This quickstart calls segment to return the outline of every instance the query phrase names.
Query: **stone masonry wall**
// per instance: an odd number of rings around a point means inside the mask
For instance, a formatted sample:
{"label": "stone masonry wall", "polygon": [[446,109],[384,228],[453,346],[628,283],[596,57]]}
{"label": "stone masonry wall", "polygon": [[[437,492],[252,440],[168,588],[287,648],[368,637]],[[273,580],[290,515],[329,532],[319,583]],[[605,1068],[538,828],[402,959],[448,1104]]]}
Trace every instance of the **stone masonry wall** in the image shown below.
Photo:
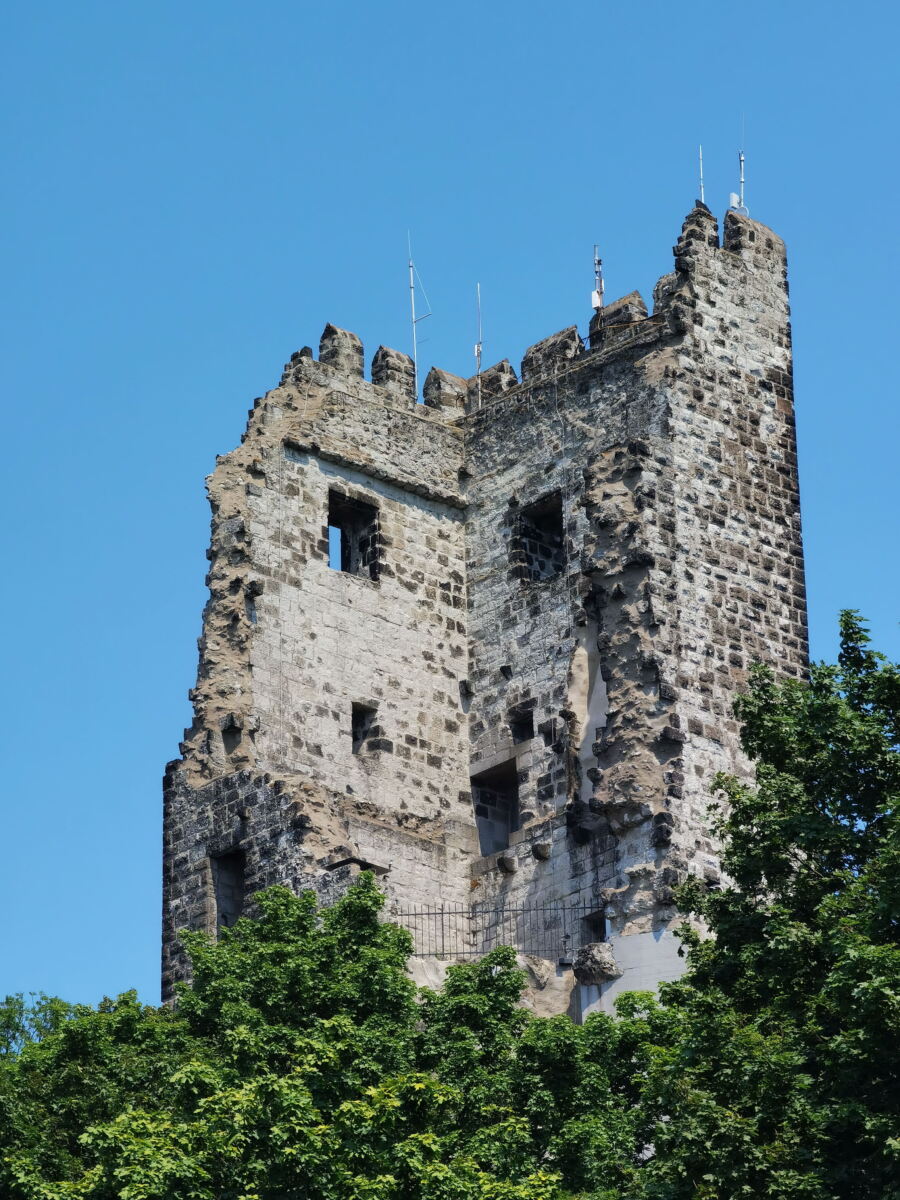
{"label": "stone masonry wall", "polygon": [[[592,323],[590,352],[581,354],[567,330],[527,352],[519,384],[505,365],[502,391],[473,408],[467,428],[470,628],[473,668],[470,722],[474,771],[515,759],[523,820],[508,851],[476,862],[474,903],[484,909],[572,902],[604,919],[608,938],[624,969],[597,981],[598,997],[680,972],[672,937],[672,887],[689,870],[717,884],[720,866],[706,826],[710,782],[717,769],[746,772],[731,707],[754,658],[772,663],[780,673],[801,674],[806,666],[805,606],[791,394],[790,339],[783,244],[768,229],[730,212],[721,249],[713,216],[700,206],[689,217],[676,250],[676,271],[659,282],[653,317],[633,295]],[[512,527],[509,512],[555,490],[563,496],[567,568],[557,579],[523,580],[503,554]],[[535,738],[527,744],[513,742],[509,715],[526,703],[534,704]]]}
{"label": "stone masonry wall", "polygon": [[[792,408],[790,342],[784,246],[765,226],[729,212],[721,247],[713,215],[700,204],[688,216],[675,251],[675,268],[656,287],[652,315],[635,292],[594,315],[586,346],[573,325],[527,351],[519,378],[506,360],[469,382],[433,369],[417,405],[407,356],[380,347],[365,381],[359,339],[328,325],[316,361],[308,350],[293,356],[279,386],[255,404],[240,448],[220,460],[209,482],[213,516],[209,585],[192,726],[166,780],[165,986],[184,973],[174,933],[182,925],[213,930],[218,920],[213,874],[243,869],[245,894],[276,880],[332,898],[363,865],[375,867],[395,906],[456,904],[487,915],[510,907],[577,903],[587,918],[572,944],[607,939],[576,962],[583,1011],[609,1004],[616,991],[678,974],[671,887],[688,871],[717,883],[719,867],[706,819],[710,779],[720,769],[745,772],[731,707],[754,658],[797,676],[806,666],[805,602]],[[349,528],[350,571],[329,566],[328,512]],[[509,846],[497,845],[510,785],[515,791]],[[481,856],[476,821],[492,819],[481,835],[497,852]],[[473,806],[470,778],[479,776],[480,813]]]}
{"label": "stone masonry wall", "polygon": [[[348,868],[376,867],[397,902],[428,904],[465,899],[468,865],[477,844],[468,792],[468,738],[459,685],[467,672],[463,503],[457,488],[462,461],[460,386],[442,372],[428,382],[429,405],[416,405],[405,356],[380,348],[373,364],[373,384],[362,379],[362,348],[355,336],[328,326],[316,362],[308,351],[293,356],[279,386],[255,404],[240,448],[220,459],[208,485],[213,512],[209,581],[192,728],[186,732],[182,760],[166,773],[165,968],[167,991],[182,969],[173,934],[181,926],[216,929],[211,859],[233,849],[244,857],[246,895],[272,882],[314,887],[327,898]],[[377,578],[329,566],[329,493],[377,510]],[[354,705],[375,710],[368,738],[354,749],[352,731]]]}

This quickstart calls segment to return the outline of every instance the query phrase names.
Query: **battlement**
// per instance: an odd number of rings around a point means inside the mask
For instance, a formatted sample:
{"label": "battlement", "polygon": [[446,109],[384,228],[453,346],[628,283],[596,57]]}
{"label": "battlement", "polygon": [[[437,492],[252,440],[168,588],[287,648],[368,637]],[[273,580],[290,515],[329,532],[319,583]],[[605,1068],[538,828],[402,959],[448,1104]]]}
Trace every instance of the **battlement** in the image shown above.
{"label": "battlement", "polygon": [[[699,202],[686,218],[673,252],[676,269],[660,278],[653,290],[653,312],[635,290],[594,312],[584,339],[574,324],[537,342],[525,351],[518,374],[506,358],[467,380],[433,366],[424,380],[422,406],[416,397],[413,359],[403,352],[379,345],[372,359],[369,398],[396,405],[429,410],[445,420],[454,421],[517,389],[541,382],[601,357],[603,361],[668,338],[676,339],[690,333],[698,296],[718,284],[732,291],[739,304],[741,292],[756,288],[752,277],[762,272],[766,281],[786,279],[785,244],[770,228],[732,211],[726,214],[721,245],[717,219],[707,207]],[[318,363],[330,369],[352,387],[365,383],[363,343],[357,335],[328,323],[320,339]],[[310,347],[303,347],[285,366],[281,384],[292,382],[314,361]]]}
{"label": "battlement", "polygon": [[671,270],[655,284],[652,311],[635,291],[593,313],[584,337],[574,323],[527,348],[517,372],[507,358],[468,379],[432,367],[418,402],[410,356],[379,345],[367,380],[360,337],[329,323],[318,347],[293,354],[278,385],[254,404],[241,446],[220,458],[209,480],[212,533],[193,722],[166,777],[166,979],[183,971],[174,936],[178,926],[214,929],[229,919],[238,898],[274,881],[334,898],[361,863],[374,866],[399,912],[474,904],[482,916],[532,905],[564,905],[584,915],[576,941],[604,942],[603,967],[579,975],[583,1010],[610,1004],[618,988],[651,986],[678,973],[672,888],[689,873],[716,884],[721,874],[706,811],[714,773],[747,771],[731,706],[755,658],[798,676],[806,665],[805,599],[792,406],[790,329],[784,244],[770,229],[729,211],[722,226],[701,204],[683,222]]}

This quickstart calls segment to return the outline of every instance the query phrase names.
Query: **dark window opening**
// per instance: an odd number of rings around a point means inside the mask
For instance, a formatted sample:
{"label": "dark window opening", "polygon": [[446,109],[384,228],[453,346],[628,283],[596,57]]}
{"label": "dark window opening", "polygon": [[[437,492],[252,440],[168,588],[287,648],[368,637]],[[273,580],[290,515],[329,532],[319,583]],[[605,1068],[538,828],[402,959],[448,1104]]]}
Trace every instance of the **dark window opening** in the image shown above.
{"label": "dark window opening", "polygon": [[582,919],[584,938],[585,942],[602,942],[607,940],[607,928],[605,916],[600,912],[596,912],[586,916]]}
{"label": "dark window opening", "polygon": [[222,735],[223,747],[226,755],[231,756],[239,747],[241,740],[241,730],[232,720],[222,731]]}
{"label": "dark window opening", "polygon": [[546,747],[551,747],[558,753],[561,746],[561,737],[564,727],[562,721],[555,718],[551,718],[541,723],[538,727]]}
{"label": "dark window opening", "polygon": [[531,740],[535,735],[533,709],[512,709],[509,714],[509,726],[514,743],[522,743]]}
{"label": "dark window opening", "polygon": [[237,920],[243,911],[245,884],[245,857],[243,852],[238,849],[211,857],[213,884],[216,907],[216,928],[230,928]]}
{"label": "dark window opening", "polygon": [[514,532],[510,548],[513,565],[517,567],[520,578],[530,581],[539,581],[553,578],[561,573],[565,565],[565,556],[562,499],[560,492],[555,492],[519,510],[516,518]]}
{"label": "dark window opening", "polygon": [[376,730],[377,705],[353,702],[351,710],[351,724],[352,750],[354,754],[361,752],[367,739],[375,735]]}
{"label": "dark window opening", "polygon": [[349,497],[339,492],[330,491],[328,517],[329,564],[332,569],[377,580],[379,563],[378,509],[373,505]]}
{"label": "dark window opening", "polygon": [[261,581],[253,580],[248,583],[245,592],[245,609],[247,617],[252,624],[256,624],[258,620],[257,599],[263,592],[263,585]]}
{"label": "dark window opening", "polygon": [[474,776],[470,781],[481,852],[483,856],[492,854],[509,847],[511,834],[519,828],[520,822],[517,766],[514,759]]}

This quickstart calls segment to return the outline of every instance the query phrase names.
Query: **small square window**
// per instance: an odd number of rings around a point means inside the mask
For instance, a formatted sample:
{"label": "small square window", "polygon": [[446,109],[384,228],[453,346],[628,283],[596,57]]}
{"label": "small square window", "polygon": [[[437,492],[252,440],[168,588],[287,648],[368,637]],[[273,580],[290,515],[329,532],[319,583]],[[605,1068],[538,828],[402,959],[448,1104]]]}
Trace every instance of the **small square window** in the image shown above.
{"label": "small square window", "polygon": [[562,498],[560,492],[554,492],[533,503],[523,507],[517,513],[510,545],[510,559],[521,579],[528,581],[539,581],[551,579],[559,575],[565,567],[565,557]]}
{"label": "small square window", "polygon": [[595,942],[602,942],[607,940],[607,927],[606,918],[602,912],[594,912],[583,917],[582,922],[583,941],[588,943]]}
{"label": "small square window", "polygon": [[367,740],[376,734],[377,705],[368,703],[353,702],[351,709],[351,724],[352,752],[356,754],[361,753]]}
{"label": "small square window", "polygon": [[354,499],[340,492],[332,490],[329,494],[328,527],[329,565],[332,569],[377,580],[379,573],[379,549],[380,545],[377,507],[363,501]]}
{"label": "small square window", "polygon": [[534,714],[532,708],[513,708],[509,714],[509,726],[514,743],[521,743],[532,740],[535,735],[534,720]]}

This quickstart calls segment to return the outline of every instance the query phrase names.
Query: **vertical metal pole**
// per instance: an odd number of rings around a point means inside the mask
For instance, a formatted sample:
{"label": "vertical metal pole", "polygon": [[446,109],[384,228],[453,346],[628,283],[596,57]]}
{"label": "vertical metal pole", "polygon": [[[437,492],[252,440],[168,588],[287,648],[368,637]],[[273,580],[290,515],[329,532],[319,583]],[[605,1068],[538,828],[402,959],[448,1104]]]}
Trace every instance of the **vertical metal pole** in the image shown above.
{"label": "vertical metal pole", "polygon": [[745,157],[743,151],[740,151],[739,155],[740,175],[740,181],[739,185],[740,189],[740,206],[743,210],[745,206],[744,195],[745,182],[744,169]]}
{"label": "vertical metal pole", "polygon": [[482,319],[481,304],[480,281],[476,285],[477,327],[477,340],[475,346],[476,382],[477,390],[477,403],[479,409],[482,400],[481,387],[482,347],[483,342],[482,335]]}
{"label": "vertical metal pole", "polygon": [[411,311],[412,338],[414,373],[414,384],[416,401],[418,398],[417,340],[417,324],[415,306],[415,290],[414,267],[411,250],[411,239],[408,232],[408,241],[409,257],[408,262]]}
{"label": "vertical metal pole", "polygon": [[701,203],[705,203],[704,179],[703,164],[702,143],[699,147],[699,178],[700,196],[699,196]]}

